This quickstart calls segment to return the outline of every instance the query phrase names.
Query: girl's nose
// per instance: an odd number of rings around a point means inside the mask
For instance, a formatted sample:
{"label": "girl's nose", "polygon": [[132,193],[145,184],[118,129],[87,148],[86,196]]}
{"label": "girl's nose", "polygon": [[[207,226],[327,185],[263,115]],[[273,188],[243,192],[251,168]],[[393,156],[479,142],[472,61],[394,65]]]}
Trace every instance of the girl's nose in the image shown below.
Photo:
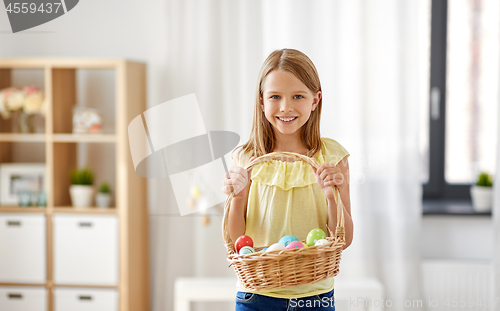
{"label": "girl's nose", "polygon": [[283,112],[289,112],[293,111],[293,106],[289,100],[283,99],[280,106],[280,111]]}

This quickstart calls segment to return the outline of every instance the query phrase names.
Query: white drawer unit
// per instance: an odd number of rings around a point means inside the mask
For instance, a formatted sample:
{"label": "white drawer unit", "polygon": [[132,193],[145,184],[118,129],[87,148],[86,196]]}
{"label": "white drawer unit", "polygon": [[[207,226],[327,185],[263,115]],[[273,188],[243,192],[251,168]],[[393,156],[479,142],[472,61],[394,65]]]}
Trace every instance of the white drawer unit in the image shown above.
{"label": "white drawer unit", "polygon": [[9,283],[21,283],[46,284],[46,220],[45,215],[9,214],[0,214],[0,282]]}
{"label": "white drawer unit", "polygon": [[114,289],[94,289],[72,288],[65,288],[62,287],[54,289],[54,311],[118,311],[118,292]]}
{"label": "white drawer unit", "polygon": [[11,311],[47,311],[47,290],[43,287],[0,287],[0,310]]}
{"label": "white drawer unit", "polygon": [[118,223],[116,215],[53,215],[54,243],[54,280],[55,284],[64,285],[109,285],[114,286],[118,284]]}

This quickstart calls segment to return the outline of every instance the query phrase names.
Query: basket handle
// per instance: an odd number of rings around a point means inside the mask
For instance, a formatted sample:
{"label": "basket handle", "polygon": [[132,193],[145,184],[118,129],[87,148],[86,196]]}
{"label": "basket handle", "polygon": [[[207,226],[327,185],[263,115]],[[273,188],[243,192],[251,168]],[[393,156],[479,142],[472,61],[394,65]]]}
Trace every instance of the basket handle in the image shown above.
{"label": "basket handle", "polygon": [[[286,156],[301,160],[315,168],[318,169],[320,165],[313,159],[301,154],[290,152],[273,152],[256,158],[251,162],[247,164],[244,168],[247,172],[249,171],[258,164],[269,161],[276,158]],[[343,209],[344,211],[344,206],[341,200],[339,190],[337,187],[330,186],[333,191],[334,197],[337,207],[337,224],[335,232],[335,236],[345,242],[345,223]],[[235,194],[233,190],[228,196],[225,203],[223,222],[223,236],[226,247],[229,254],[235,254],[234,245],[229,236],[228,225],[228,218],[231,201]],[[327,224],[327,228],[329,232],[329,236],[333,236],[333,234]]]}

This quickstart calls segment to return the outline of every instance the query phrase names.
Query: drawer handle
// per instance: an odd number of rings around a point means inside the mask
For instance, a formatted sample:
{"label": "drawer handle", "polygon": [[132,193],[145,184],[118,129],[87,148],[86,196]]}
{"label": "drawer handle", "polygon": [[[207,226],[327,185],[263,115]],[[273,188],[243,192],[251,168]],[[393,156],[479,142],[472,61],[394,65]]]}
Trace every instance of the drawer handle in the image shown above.
{"label": "drawer handle", "polygon": [[21,226],[21,222],[19,221],[7,221],[7,225],[10,226]]}
{"label": "drawer handle", "polygon": [[81,227],[92,227],[92,223],[90,222],[80,222],[79,225]]}
{"label": "drawer handle", "polygon": [[90,296],[79,296],[79,299],[82,300],[92,300],[92,297]]}
{"label": "drawer handle", "polygon": [[9,299],[22,299],[22,294],[8,294]]}

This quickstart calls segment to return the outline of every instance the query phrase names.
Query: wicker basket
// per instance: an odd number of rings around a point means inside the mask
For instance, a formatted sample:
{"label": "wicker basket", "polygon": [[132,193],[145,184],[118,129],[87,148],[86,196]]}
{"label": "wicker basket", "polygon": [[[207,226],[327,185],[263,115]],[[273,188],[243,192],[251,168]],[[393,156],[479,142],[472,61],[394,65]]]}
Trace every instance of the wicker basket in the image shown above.
{"label": "wicker basket", "polygon": [[[258,252],[265,247],[255,247],[256,253],[240,255],[234,250],[234,245],[229,236],[228,227],[228,219],[229,211],[234,192],[230,194],[226,200],[223,222],[223,236],[228,255],[227,259],[233,267],[242,285],[249,290],[267,290],[309,284],[317,282],[337,275],[339,271],[339,264],[345,240],[343,205],[341,201],[338,187],[332,187],[337,208],[337,223],[335,237],[328,227],[329,234],[327,238],[328,244],[294,249],[279,250],[268,252]],[[301,154],[286,152],[273,152],[257,158],[245,167],[248,172],[257,164],[277,158],[290,157],[303,161],[318,169],[319,165],[315,160]]]}

